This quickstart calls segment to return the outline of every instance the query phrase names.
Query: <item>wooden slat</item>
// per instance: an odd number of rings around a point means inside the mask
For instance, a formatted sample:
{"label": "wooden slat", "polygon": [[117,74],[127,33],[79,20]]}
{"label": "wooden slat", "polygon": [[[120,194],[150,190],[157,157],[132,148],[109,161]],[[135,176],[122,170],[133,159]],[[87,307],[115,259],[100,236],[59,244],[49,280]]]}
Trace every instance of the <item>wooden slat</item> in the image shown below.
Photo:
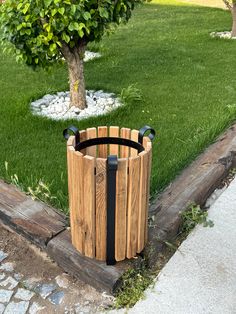
{"label": "wooden slat", "polygon": [[[134,140],[132,141],[138,142],[138,137],[139,131],[137,130],[132,130],[131,133],[131,140]],[[130,151],[130,156],[133,157],[137,156],[138,153],[136,149],[131,148]]]}
{"label": "wooden slat", "polygon": [[83,192],[84,212],[84,232],[85,236],[84,241],[84,249],[85,255],[92,258],[95,257],[95,176],[94,172],[95,164],[95,158],[90,156],[84,156],[83,159],[83,168],[84,166],[83,172],[84,188]]}
{"label": "wooden slat", "polygon": [[148,141],[147,143],[148,161],[147,170],[148,168],[147,179],[147,190],[146,205],[146,209],[145,226],[145,246],[148,241],[148,215],[149,205],[150,187],[151,174],[152,160],[152,145],[151,141]]}
{"label": "wooden slat", "polygon": [[128,188],[127,175],[128,159],[119,159],[118,163],[118,167],[116,179],[116,211],[115,222],[116,220],[115,227],[115,257],[116,261],[120,261],[125,259],[126,255],[126,231],[127,225],[126,227],[127,205],[127,190]]}
{"label": "wooden slat", "polygon": [[148,152],[144,151],[139,154],[141,159],[140,176],[140,184],[139,199],[139,203],[138,224],[138,233],[137,248],[137,252],[139,253],[144,249],[146,233],[146,222],[147,212],[146,214],[147,208],[147,181],[149,180],[148,175],[148,161],[149,161],[148,157]]}
{"label": "wooden slat", "polygon": [[[96,128],[87,128],[87,139],[96,138],[97,136],[97,132]],[[87,147],[86,150],[86,154],[93,157],[96,157],[97,153],[97,147],[95,146],[90,146],[92,147]]]}
{"label": "wooden slat", "polygon": [[[72,145],[72,141],[71,138],[73,137],[70,137],[67,142],[67,161],[68,181],[68,192],[69,200],[70,220],[71,232],[74,236],[75,231],[74,220],[75,222],[74,207],[75,207],[74,200],[74,195],[75,191],[73,181],[74,183],[74,160],[73,162],[74,156],[74,149]],[[73,245],[76,245],[76,241],[72,236],[72,241]]]}
{"label": "wooden slat", "polygon": [[127,252],[126,254],[127,258],[131,258],[136,255],[137,243],[137,237],[138,233],[137,231],[138,217],[139,199],[140,165],[140,157],[139,156],[135,157],[129,157],[129,164],[128,187],[128,201],[127,224]]}
{"label": "wooden slat", "polygon": [[[120,149],[120,156],[121,158],[125,158],[129,157],[130,149],[128,146],[121,146]],[[120,135],[121,139],[122,138],[130,139],[130,136],[131,130],[127,128],[121,128]]]}
{"label": "wooden slat", "polygon": [[107,207],[106,200],[107,202],[106,187],[107,182],[106,177],[107,177],[106,170],[107,168],[106,163],[106,159],[97,158],[96,163],[96,259],[105,261],[106,259],[106,230],[107,222],[106,224],[107,214],[106,216]]}
{"label": "wooden slat", "polygon": [[[108,149],[108,145],[106,144],[104,145],[98,145],[98,157],[103,158],[107,158]],[[107,132],[108,130],[106,126],[100,126],[102,127],[98,127],[98,137],[106,137],[108,136]]]}
{"label": "wooden slat", "polygon": [[70,136],[68,140],[67,141],[67,146],[73,146],[74,148],[75,142],[75,136]]}
{"label": "wooden slat", "polygon": [[[109,136],[112,137],[119,137],[119,127],[117,126],[111,126],[109,132]],[[119,156],[119,145],[112,145],[111,143],[110,148],[110,155],[115,155]]]}
{"label": "wooden slat", "polygon": [[152,146],[151,142],[152,143],[150,139],[148,138],[150,137],[145,136],[143,139],[143,145],[146,151],[147,150],[149,146],[150,148]]}
{"label": "wooden slat", "polygon": [[73,207],[70,209],[72,242],[73,244],[79,252],[84,253],[84,210],[83,187],[84,183],[83,178],[83,157],[82,153],[78,152],[74,152],[73,157],[73,172],[72,176],[73,180],[72,184],[74,189],[73,194]]}
{"label": "wooden slat", "polygon": [[[86,130],[81,130],[80,133],[80,141],[82,142],[86,140],[87,138],[87,134]],[[82,149],[84,150],[81,150],[81,153],[85,155],[86,155],[86,149]]]}

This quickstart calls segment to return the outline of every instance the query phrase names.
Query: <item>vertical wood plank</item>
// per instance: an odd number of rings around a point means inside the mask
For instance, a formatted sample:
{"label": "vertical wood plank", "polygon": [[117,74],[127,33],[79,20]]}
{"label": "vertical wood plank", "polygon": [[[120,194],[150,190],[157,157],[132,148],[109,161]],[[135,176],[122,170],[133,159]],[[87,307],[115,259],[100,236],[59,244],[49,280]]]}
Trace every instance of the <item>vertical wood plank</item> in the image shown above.
{"label": "vertical wood plank", "polygon": [[127,174],[128,160],[126,159],[118,159],[118,167],[116,181],[116,215],[115,222],[116,220],[115,227],[115,257],[116,261],[120,261],[126,258],[126,233],[127,225],[126,227],[127,205],[127,192],[128,186],[127,182],[128,178]]}
{"label": "vertical wood plank", "polygon": [[[109,130],[109,136],[112,137],[119,137],[119,127],[115,126],[111,126]],[[110,155],[115,155],[119,156],[119,145],[111,144],[109,145],[110,151]]]}
{"label": "vertical wood plank", "polygon": [[95,176],[94,172],[95,164],[95,158],[90,156],[83,156],[83,165],[84,169],[83,174],[84,186],[83,193],[84,207],[85,211],[84,212],[84,225],[85,229],[84,231],[85,235],[84,244],[84,249],[85,255],[92,258],[95,257]]}
{"label": "vertical wood plank", "polygon": [[[87,139],[89,139],[96,138],[97,136],[97,132],[96,128],[87,128],[86,132],[87,134]],[[97,148],[95,144],[94,146],[88,147],[86,149],[86,154],[93,157],[96,157],[97,153]]]}
{"label": "vertical wood plank", "polygon": [[[136,141],[134,142],[138,142],[138,137],[139,131],[137,130],[132,130],[131,133],[131,140]],[[131,148],[130,151],[130,156],[133,157],[137,156],[138,152],[136,149]]]}
{"label": "vertical wood plank", "polygon": [[82,153],[76,151],[73,155],[73,190],[74,188],[73,195],[73,217],[71,220],[71,230],[72,242],[76,249],[83,254],[84,252],[84,215],[83,188],[83,184],[84,186],[83,177],[83,157]]}
{"label": "vertical wood plank", "polygon": [[[86,134],[86,130],[81,130],[80,133],[80,140],[81,142],[86,140],[87,136]],[[86,149],[84,149],[80,151],[82,154],[86,155]]]}
{"label": "vertical wood plank", "polygon": [[147,181],[147,190],[146,207],[146,213],[145,222],[146,220],[145,227],[145,246],[148,241],[148,215],[149,205],[150,187],[151,172],[152,164],[152,144],[150,140],[148,141],[147,142],[147,147],[148,159],[148,163],[147,170],[148,168]]}
{"label": "vertical wood plank", "polygon": [[97,158],[96,163],[96,258],[99,260],[105,261],[106,259],[106,242],[107,222],[106,223],[107,216],[106,214],[107,210],[107,203],[106,205],[107,197],[106,191],[107,177],[107,160],[105,159]]}
{"label": "vertical wood plank", "polygon": [[136,255],[137,243],[137,237],[138,233],[137,230],[138,218],[139,198],[140,172],[140,157],[139,156],[135,157],[129,157],[129,164],[128,187],[128,201],[127,224],[127,252],[126,254],[127,258],[131,258]]}
{"label": "vertical wood plank", "polygon": [[140,253],[143,249],[145,244],[146,232],[146,220],[147,214],[146,212],[148,208],[147,207],[147,190],[148,170],[148,151],[144,151],[139,154],[139,155],[141,159],[140,162],[141,165],[140,170],[140,184],[139,199],[139,203],[138,224],[138,231],[137,248],[137,252]]}
{"label": "vertical wood plank", "polygon": [[[109,145],[105,144],[103,145],[98,145],[98,157],[103,158],[107,158],[108,146]],[[98,127],[98,137],[106,137],[109,135],[107,134],[108,128],[105,126],[100,126],[102,127]]]}
{"label": "vertical wood plank", "polygon": [[[121,158],[125,158],[129,157],[130,149],[130,147],[126,146],[121,146],[120,149],[120,156]],[[131,130],[127,128],[121,128],[120,137],[123,138],[130,139],[130,136]]]}

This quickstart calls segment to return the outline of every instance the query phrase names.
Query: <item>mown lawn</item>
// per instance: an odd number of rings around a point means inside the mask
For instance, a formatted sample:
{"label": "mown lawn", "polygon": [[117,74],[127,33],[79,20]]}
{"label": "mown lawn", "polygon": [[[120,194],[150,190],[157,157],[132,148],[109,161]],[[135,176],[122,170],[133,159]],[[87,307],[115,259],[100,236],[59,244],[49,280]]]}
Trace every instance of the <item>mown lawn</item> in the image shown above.
{"label": "mown lawn", "polygon": [[230,29],[231,18],[228,12],[218,9],[185,5],[174,1],[157,0],[138,9],[129,24],[121,27],[112,36],[104,38],[100,48],[103,57],[85,65],[87,88],[98,89],[120,93],[121,89],[135,83],[143,95],[143,101],[123,107],[108,115],[79,122],[73,121],[57,122],[32,115],[29,108],[30,101],[46,94],[67,89],[67,73],[65,67],[55,67],[51,73],[47,73],[42,70],[35,72],[25,66],[17,64],[12,57],[6,56],[1,53],[0,62],[0,176],[6,179],[5,160],[9,162],[9,173],[18,175],[20,181],[25,188],[41,178],[51,185],[51,193],[59,196],[59,202],[54,201],[55,205],[63,208],[67,207],[66,154],[66,145],[62,137],[62,130],[72,122],[80,128],[102,125],[115,125],[138,128],[148,123],[156,129],[157,137],[154,144],[152,182],[152,193],[161,190],[236,118],[236,89],[235,60],[236,42],[211,39],[208,34],[213,31]]}

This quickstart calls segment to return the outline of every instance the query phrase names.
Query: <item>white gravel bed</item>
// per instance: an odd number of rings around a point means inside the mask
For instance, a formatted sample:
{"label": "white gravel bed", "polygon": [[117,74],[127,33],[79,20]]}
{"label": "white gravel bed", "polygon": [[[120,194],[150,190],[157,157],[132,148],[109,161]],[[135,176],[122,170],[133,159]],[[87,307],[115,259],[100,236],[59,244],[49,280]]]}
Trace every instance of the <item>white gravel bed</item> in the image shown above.
{"label": "white gravel bed", "polygon": [[231,37],[231,31],[224,31],[222,32],[214,32],[210,33],[211,38],[212,37],[216,37],[224,39],[236,39],[236,37]]}
{"label": "white gravel bed", "polygon": [[70,99],[69,92],[59,92],[53,95],[47,94],[42,98],[31,103],[31,109],[33,114],[35,115],[47,117],[56,120],[76,119],[79,120],[84,119],[89,117],[102,115],[108,113],[122,105],[121,101],[112,93],[106,93],[101,90],[97,91],[90,90],[86,92],[86,98],[87,108],[81,110],[75,106],[69,107],[70,103]]}

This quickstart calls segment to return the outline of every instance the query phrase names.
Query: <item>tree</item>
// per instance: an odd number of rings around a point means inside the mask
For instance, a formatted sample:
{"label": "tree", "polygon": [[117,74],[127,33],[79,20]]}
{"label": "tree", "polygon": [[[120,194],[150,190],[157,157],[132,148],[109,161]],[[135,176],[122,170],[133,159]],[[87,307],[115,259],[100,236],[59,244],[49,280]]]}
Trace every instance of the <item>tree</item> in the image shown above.
{"label": "tree", "polygon": [[132,11],[137,3],[143,0],[7,0],[1,7],[1,15],[0,20],[2,31],[2,41],[12,43],[15,51],[17,60],[22,60],[28,65],[34,67],[47,67],[56,62],[59,62],[63,55],[68,65],[70,88],[70,105],[78,107],[83,110],[86,106],[86,100],[84,74],[83,60],[86,46],[90,42],[100,40],[108,28],[113,24],[117,25],[130,19]]}
{"label": "tree", "polygon": [[236,37],[236,0],[230,0],[232,1],[224,0],[223,1],[227,7],[231,12],[232,16],[233,24],[232,23],[231,37]]}

